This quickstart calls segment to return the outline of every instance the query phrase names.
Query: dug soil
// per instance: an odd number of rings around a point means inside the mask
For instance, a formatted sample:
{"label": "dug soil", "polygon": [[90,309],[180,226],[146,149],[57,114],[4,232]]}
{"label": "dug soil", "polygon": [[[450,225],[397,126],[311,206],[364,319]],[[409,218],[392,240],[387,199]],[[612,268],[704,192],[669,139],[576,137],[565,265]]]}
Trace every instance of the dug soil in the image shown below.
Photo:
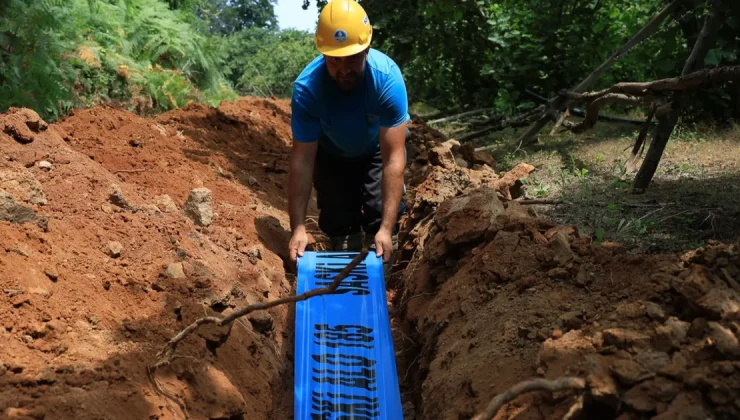
{"label": "dug soil", "polygon": [[[12,109],[0,118],[0,412],[3,418],[74,419],[291,419],[293,410],[293,306],[254,313],[236,323],[224,341],[225,330],[203,328],[182,343],[172,364],[148,376],[147,369],[167,341],[200,316],[224,316],[244,305],[278,299],[294,293],[295,280],[285,254],[289,237],[286,194],[290,138],[289,102],[244,98],[217,108],[195,105],[148,119],[108,105],[78,111],[65,120],[49,126],[30,110]],[[716,244],[682,255],[633,255],[614,242],[597,246],[571,226],[555,226],[518,202],[520,181],[535,169],[523,163],[507,173],[496,173],[494,158],[450,141],[417,120],[412,126],[407,173],[409,214],[404,217],[394,274],[387,280],[405,419],[464,419],[483,409],[491,398],[524,379],[574,376],[586,379],[586,390],[526,394],[504,406],[497,419],[586,418],[737,418],[740,413],[740,244]],[[313,248],[325,248],[317,231]]]}

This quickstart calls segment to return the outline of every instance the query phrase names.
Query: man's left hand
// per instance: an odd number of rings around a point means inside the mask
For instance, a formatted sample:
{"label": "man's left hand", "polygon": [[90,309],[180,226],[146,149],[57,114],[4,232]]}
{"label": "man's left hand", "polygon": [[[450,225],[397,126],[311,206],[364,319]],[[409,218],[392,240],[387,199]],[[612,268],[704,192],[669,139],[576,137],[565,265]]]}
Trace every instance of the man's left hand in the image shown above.
{"label": "man's left hand", "polygon": [[375,235],[375,239],[376,255],[379,257],[383,257],[383,262],[388,262],[392,256],[393,250],[392,241],[392,237],[391,233],[383,229],[382,229]]}

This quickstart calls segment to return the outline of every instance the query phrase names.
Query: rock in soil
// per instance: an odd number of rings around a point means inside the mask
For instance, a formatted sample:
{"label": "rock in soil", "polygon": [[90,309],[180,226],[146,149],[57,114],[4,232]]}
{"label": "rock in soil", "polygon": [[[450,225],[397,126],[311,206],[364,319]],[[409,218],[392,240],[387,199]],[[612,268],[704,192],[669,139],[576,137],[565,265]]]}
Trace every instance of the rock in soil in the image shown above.
{"label": "rock in soil", "polygon": [[183,267],[183,263],[179,262],[173,262],[175,263],[170,263],[167,267],[165,272],[166,276],[172,279],[181,279],[186,277]]}
{"label": "rock in soil", "polygon": [[272,315],[268,312],[263,310],[259,310],[251,313],[247,316],[254,330],[264,335],[269,335],[273,329],[274,323]]}
{"label": "rock in soil", "polygon": [[18,224],[34,221],[36,217],[34,210],[31,208],[23,205],[16,201],[14,197],[4,190],[0,190],[0,221],[5,221]]}
{"label": "rock in soil", "polygon": [[203,226],[210,226],[213,220],[212,198],[211,191],[206,188],[203,187],[199,188],[191,189],[183,208],[184,214],[192,220],[196,225]]}
{"label": "rock in soil", "polygon": [[107,255],[112,258],[119,258],[123,250],[123,246],[120,242],[114,241],[109,241],[103,248],[103,252]]}
{"label": "rock in soil", "polygon": [[632,360],[616,360],[612,365],[611,370],[617,378],[619,382],[626,386],[630,386],[655,376],[655,374],[647,370],[638,363]]}
{"label": "rock in soil", "polygon": [[740,357],[740,345],[736,336],[731,329],[727,328],[716,322],[709,322],[708,325],[709,331],[709,335],[712,339],[717,349],[724,355],[730,357]]}
{"label": "rock in soil", "polygon": [[119,186],[115,184],[112,184],[110,190],[108,199],[110,203],[123,209],[130,210],[134,208],[129,201],[125,196]]}
{"label": "rock in soil", "polygon": [[156,197],[156,203],[158,207],[162,212],[169,213],[173,213],[178,211],[178,208],[174,200],[167,194]]}
{"label": "rock in soil", "polygon": [[47,200],[41,185],[37,179],[27,170],[23,168],[16,168],[11,167],[0,170],[0,189],[4,190],[20,200],[33,204],[42,206],[47,204]]}
{"label": "rock in soil", "polygon": [[28,144],[34,141],[36,133],[46,130],[48,126],[46,122],[42,120],[36,112],[32,110],[24,108],[14,108],[10,107],[5,115],[0,115],[0,127],[2,131],[14,138],[18,142],[22,144]]}

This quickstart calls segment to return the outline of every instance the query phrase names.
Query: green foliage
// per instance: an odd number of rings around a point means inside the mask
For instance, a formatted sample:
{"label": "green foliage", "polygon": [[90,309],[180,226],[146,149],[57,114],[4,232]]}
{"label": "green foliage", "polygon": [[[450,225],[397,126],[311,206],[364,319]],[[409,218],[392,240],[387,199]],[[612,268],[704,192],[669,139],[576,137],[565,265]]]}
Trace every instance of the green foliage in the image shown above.
{"label": "green foliage", "polygon": [[[438,108],[477,107],[494,106],[505,113],[518,113],[532,107],[536,101],[524,91],[529,90],[545,97],[553,97],[561,90],[574,86],[616,51],[667,4],[666,0],[514,0],[434,1],[410,0],[390,7],[383,0],[361,0],[374,26],[374,46],[392,56],[404,70],[412,101],[426,101]],[[700,2],[687,2],[675,15],[664,22],[661,31],[623,56],[611,70],[604,75],[596,89],[624,81],[643,81],[679,75],[702,25],[708,6]],[[738,64],[740,14],[732,13],[722,31],[718,45],[707,57],[706,66]],[[730,86],[707,90],[707,96],[693,103],[695,115],[701,110],[726,117],[739,113],[740,92]],[[736,12],[740,12],[740,5],[734,5]]]}
{"label": "green foliage", "polygon": [[258,28],[251,28],[234,34],[230,38],[229,79],[241,94],[262,96],[291,97],[293,82],[308,63],[317,56],[313,35],[306,32],[295,30],[271,31]]}
{"label": "green foliage", "polygon": [[35,109],[46,118],[55,119],[75,106],[87,106],[110,101],[119,101],[141,110],[165,110],[182,106],[193,101],[213,102],[234,96],[221,73],[226,56],[226,45],[220,39],[202,34],[184,19],[182,13],[170,10],[164,2],[144,0],[9,0],[9,4],[0,15],[0,112],[11,106],[23,106]]}

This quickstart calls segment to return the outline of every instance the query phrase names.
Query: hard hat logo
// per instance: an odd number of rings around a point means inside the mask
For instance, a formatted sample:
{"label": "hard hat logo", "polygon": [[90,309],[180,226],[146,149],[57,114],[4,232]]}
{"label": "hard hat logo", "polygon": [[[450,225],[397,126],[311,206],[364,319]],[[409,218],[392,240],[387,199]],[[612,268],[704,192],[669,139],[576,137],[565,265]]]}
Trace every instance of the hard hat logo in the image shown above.
{"label": "hard hat logo", "polygon": [[372,28],[370,24],[368,15],[356,0],[332,0],[321,11],[315,37],[317,49],[324,55],[338,57],[344,57],[354,55],[368,49],[372,38]]}
{"label": "hard hat logo", "polygon": [[334,40],[339,43],[343,43],[346,42],[347,38],[347,34],[344,30],[340,29],[334,33]]}

